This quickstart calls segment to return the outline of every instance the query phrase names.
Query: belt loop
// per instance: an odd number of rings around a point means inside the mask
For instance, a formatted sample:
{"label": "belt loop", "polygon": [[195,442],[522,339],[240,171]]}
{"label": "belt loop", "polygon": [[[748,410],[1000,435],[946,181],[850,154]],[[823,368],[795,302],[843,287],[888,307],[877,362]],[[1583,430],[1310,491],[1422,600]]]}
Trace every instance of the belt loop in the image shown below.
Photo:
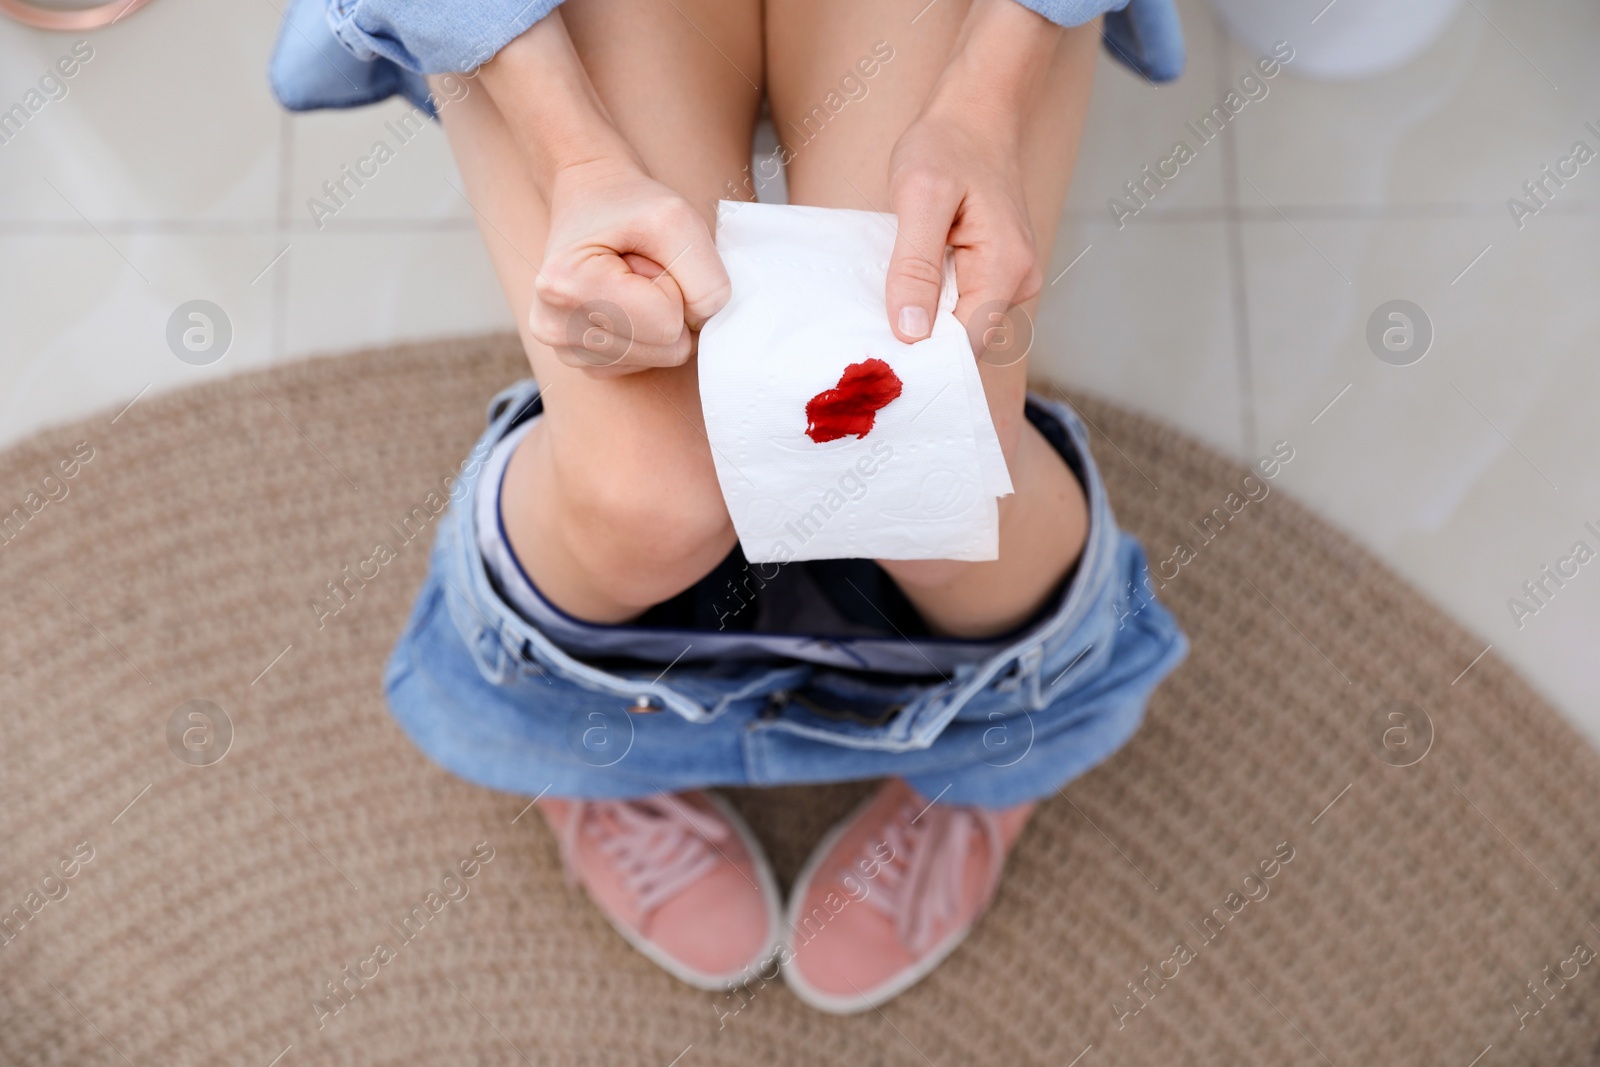
{"label": "belt loop", "polygon": [[1035,643],[1026,649],[1017,657],[1016,668],[1021,688],[1032,710],[1040,710],[1043,706],[1043,694],[1041,684],[1041,669],[1044,656],[1042,644]]}
{"label": "belt loop", "polygon": [[512,681],[512,660],[499,633],[485,626],[477,626],[469,645],[484,677],[493,684],[504,685]]}

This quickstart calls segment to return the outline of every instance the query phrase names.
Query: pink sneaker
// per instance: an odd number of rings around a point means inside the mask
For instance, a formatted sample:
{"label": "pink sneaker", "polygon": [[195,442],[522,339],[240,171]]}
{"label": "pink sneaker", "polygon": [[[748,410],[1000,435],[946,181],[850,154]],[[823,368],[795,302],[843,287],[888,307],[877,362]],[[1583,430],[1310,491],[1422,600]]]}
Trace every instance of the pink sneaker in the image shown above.
{"label": "pink sneaker", "polygon": [[770,958],[777,944],[781,908],[776,883],[763,852],[744,820],[723,799],[701,791],[623,800],[545,799],[539,805],[558,837],[569,884],[581,884],[602,913],[631,945],[684,983],[715,991],[745,981]]}
{"label": "pink sneaker", "polygon": [[883,1004],[922,979],[955,950],[990,904],[1009,851],[1035,806],[1031,803],[1002,811],[930,804],[903,781],[892,780],[822,839],[792,888],[782,958],[785,979],[799,998],[820,1010],[842,1014],[862,1011]]}

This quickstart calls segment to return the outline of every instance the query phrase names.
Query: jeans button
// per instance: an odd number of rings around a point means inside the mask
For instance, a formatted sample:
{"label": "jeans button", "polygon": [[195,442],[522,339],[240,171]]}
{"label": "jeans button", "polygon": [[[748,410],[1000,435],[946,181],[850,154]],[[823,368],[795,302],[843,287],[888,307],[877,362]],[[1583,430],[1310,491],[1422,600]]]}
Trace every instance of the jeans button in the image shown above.
{"label": "jeans button", "polygon": [[658,699],[651,696],[640,694],[627,709],[632,713],[639,714],[648,714],[657,712],[661,710],[661,705]]}
{"label": "jeans button", "polygon": [[789,693],[784,690],[780,690],[770,693],[765,704],[759,713],[759,718],[766,721],[774,720],[780,717],[789,700]]}

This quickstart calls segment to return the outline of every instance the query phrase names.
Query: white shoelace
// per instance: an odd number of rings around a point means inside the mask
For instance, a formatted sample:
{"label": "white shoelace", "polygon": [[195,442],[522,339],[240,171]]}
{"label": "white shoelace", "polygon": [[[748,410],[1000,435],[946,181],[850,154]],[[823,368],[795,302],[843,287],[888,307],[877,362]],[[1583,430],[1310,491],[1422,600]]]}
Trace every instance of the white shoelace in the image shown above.
{"label": "white shoelace", "polygon": [[985,837],[988,846],[988,872],[977,911],[981,912],[994,893],[1006,858],[999,818],[992,812],[983,809],[932,805],[918,817],[915,806],[909,803],[885,826],[884,841],[892,850],[892,858],[885,863],[872,854],[875,842],[863,848],[862,859],[881,863],[866,901],[893,920],[900,941],[915,954],[929,951],[961,908],[967,862],[976,834]]}
{"label": "white shoelace", "polygon": [[669,900],[717,866],[720,856],[714,844],[729,838],[731,831],[723,822],[683,801],[662,795],[635,799],[596,801],[572,801],[559,837],[561,856],[569,883],[577,883],[577,847],[585,833],[598,838],[598,847],[615,865],[626,888],[636,896],[638,905],[645,915]]}

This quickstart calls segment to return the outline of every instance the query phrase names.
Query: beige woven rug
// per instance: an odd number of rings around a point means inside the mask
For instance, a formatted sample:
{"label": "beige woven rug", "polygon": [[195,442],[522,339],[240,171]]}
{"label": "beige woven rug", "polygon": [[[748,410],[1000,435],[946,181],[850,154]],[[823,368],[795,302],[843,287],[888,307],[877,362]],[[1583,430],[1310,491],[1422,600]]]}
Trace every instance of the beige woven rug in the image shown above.
{"label": "beige woven rug", "polygon": [[[426,536],[407,546],[321,627],[310,604],[453,471],[479,431],[486,398],[524,369],[514,339],[494,338],[321,359],[156,398],[40,436],[0,456],[0,515],[21,504],[28,519],[0,549],[0,917],[0,1064],[422,1064],[769,1065],[1439,1064],[1453,1067],[1600,1062],[1600,759],[1524,683],[1400,580],[1281,492],[1245,506],[1209,544],[1189,524],[1225,503],[1245,472],[1166,427],[1084,398],[1119,516],[1162,560],[1180,540],[1196,550],[1164,594],[1194,640],[1192,657],[1156,695],[1147,724],[1125,751],[1045,805],[1020,844],[991,915],[942,970],[882,1011],[842,1020],[806,1010],[777,983],[728,997],[686,989],[627,948],[582,897],[562,887],[553,839],[522,798],[476,789],[427,764],[386,715],[379,670],[424,572]],[[786,879],[863,786],[736,794]],[[234,731],[225,759],[194,767],[173,756],[168,721],[192,699],[220,706]],[[202,761],[222,735],[181,716]],[[1389,701],[1413,701],[1409,719],[1387,719]],[[443,881],[465,859],[474,878]],[[418,906],[409,942],[397,927]]]}

